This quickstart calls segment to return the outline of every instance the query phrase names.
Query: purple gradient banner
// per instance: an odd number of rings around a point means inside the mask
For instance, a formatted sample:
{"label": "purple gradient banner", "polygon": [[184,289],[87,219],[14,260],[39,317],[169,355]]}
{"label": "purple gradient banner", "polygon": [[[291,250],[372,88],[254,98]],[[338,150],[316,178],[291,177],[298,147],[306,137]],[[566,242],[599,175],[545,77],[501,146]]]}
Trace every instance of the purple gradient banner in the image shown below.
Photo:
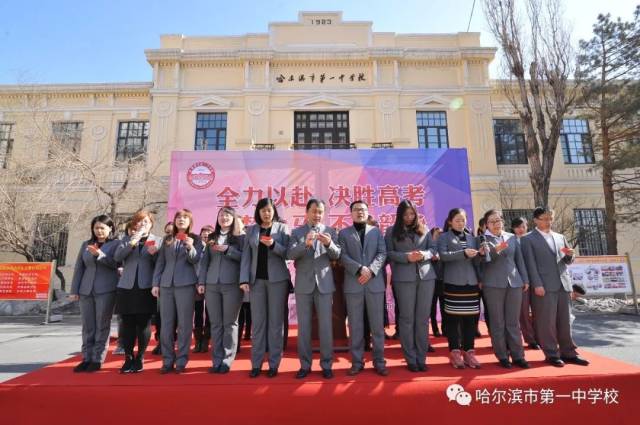
{"label": "purple gradient banner", "polygon": [[383,231],[394,223],[397,204],[403,199],[411,199],[416,203],[421,217],[429,227],[442,226],[449,210],[455,207],[461,207],[467,210],[470,228],[473,223],[467,153],[465,149],[360,149],[352,150],[245,151],[196,151],[172,153],[168,214],[169,220],[178,208],[188,208],[194,212],[194,230],[198,231],[205,224],[215,224],[217,211],[222,205],[234,206],[246,224],[252,224],[255,204],[261,197],[271,197],[275,201],[278,211],[292,229],[304,223],[306,201],[312,197],[323,199],[327,204],[325,224],[341,229],[351,224],[349,205],[353,200],[362,199],[368,203],[370,212],[379,223]]}

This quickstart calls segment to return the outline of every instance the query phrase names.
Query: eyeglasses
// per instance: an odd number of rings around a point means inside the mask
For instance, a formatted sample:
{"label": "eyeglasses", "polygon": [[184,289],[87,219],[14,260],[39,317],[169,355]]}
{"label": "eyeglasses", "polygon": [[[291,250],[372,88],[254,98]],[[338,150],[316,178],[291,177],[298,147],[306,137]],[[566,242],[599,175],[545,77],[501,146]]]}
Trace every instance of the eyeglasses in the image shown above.
{"label": "eyeglasses", "polygon": [[353,211],[358,212],[365,212],[369,210],[366,208],[353,208],[352,212]]}

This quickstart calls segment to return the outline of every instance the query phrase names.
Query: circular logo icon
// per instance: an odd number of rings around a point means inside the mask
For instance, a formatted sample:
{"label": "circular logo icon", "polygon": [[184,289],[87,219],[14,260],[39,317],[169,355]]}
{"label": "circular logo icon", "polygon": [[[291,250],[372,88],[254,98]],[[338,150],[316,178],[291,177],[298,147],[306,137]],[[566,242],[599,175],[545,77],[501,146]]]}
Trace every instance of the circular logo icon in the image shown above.
{"label": "circular logo icon", "polygon": [[209,164],[205,162],[197,162],[190,167],[187,172],[187,180],[190,186],[196,189],[205,189],[212,185],[214,181],[215,177],[215,171],[213,167]]}

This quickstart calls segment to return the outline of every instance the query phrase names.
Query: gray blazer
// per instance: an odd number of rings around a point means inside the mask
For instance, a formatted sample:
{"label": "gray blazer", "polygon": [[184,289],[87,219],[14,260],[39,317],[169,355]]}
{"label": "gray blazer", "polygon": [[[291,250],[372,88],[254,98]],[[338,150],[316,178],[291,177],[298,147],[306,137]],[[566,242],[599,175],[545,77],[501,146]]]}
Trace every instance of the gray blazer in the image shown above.
{"label": "gray blazer", "polygon": [[[362,246],[359,234],[353,225],[340,231],[338,237],[341,250],[341,254],[340,259],[345,268],[344,287],[344,293],[362,293],[366,287],[368,291],[373,293],[384,292],[386,284],[383,277],[384,273],[382,271],[386,264],[386,248],[383,236],[378,228],[367,224],[365,228],[365,235],[364,246]],[[358,272],[363,265],[370,269],[374,276],[364,285],[358,284]]]}
{"label": "gray blazer", "polygon": [[[412,282],[418,279],[423,280],[434,280],[437,278],[435,267],[430,258],[434,255],[437,255],[437,248],[435,244],[431,239],[429,232],[425,232],[422,236],[412,233],[401,241],[393,237],[393,227],[389,227],[386,232],[385,238],[387,253],[387,261],[390,263],[392,272],[392,281],[396,282]],[[414,263],[408,262],[408,253],[418,250],[428,259]]]}
{"label": "gray blazer", "polygon": [[[131,237],[126,235],[119,243],[115,251],[114,258],[118,263],[123,263],[123,272],[118,283],[118,288],[128,289],[132,289],[137,276],[137,283],[139,288],[144,289],[152,288],[152,282],[155,265],[158,253],[151,255],[145,245],[139,250],[138,246],[133,247],[129,244]],[[154,241],[157,249],[162,248],[162,238],[151,234],[147,237],[147,241]]]}
{"label": "gray blazer", "polygon": [[179,241],[175,239],[168,244],[164,239],[159,250],[154,271],[153,286],[168,287],[182,287],[196,284],[198,279],[197,274],[197,268],[202,252],[202,246],[197,236],[191,235],[194,240],[193,246],[188,252],[184,245],[176,249],[176,247]]}
{"label": "gray blazer", "polygon": [[571,278],[567,266],[573,262],[573,256],[565,255],[559,250],[563,247],[569,247],[565,237],[561,234],[551,232],[555,243],[555,252],[551,250],[544,237],[540,234],[538,230],[534,230],[521,238],[521,245],[531,285],[535,288],[538,287],[544,287],[546,291],[558,291],[563,290],[570,293],[572,290]]}
{"label": "gray blazer", "polygon": [[[289,242],[290,232],[288,228],[285,224],[278,222],[273,222],[270,235],[273,239],[274,243],[273,248],[268,249],[268,268],[269,280],[274,282],[290,280],[290,274],[286,264],[286,255]],[[240,272],[240,283],[255,283],[257,267],[260,230],[260,225],[257,224],[250,226],[247,230],[242,253]]]}
{"label": "gray blazer", "polygon": [[[477,285],[480,279],[478,265],[481,260],[479,255],[473,258],[468,258],[464,255],[464,251],[460,245],[460,239],[450,230],[440,235],[438,239],[437,244],[440,259],[444,265],[443,281],[446,283],[459,286],[470,285]],[[468,248],[478,249],[477,240],[473,235],[467,233],[466,238]]]}
{"label": "gray blazer", "polygon": [[235,237],[234,243],[227,243],[228,247],[227,251],[223,253],[213,250],[211,246],[207,245],[204,250],[199,267],[198,281],[199,285],[220,284],[238,284],[240,276],[240,263],[242,255],[242,249],[246,235],[242,234]]}
{"label": "gray blazer", "polygon": [[510,287],[515,288],[520,287],[529,282],[528,274],[526,268],[520,245],[515,235],[507,232],[503,232],[503,238],[509,246],[498,254],[495,247],[499,244],[498,238],[491,235],[484,235],[489,245],[491,262],[486,262],[485,257],[481,255],[480,273],[481,277],[481,281],[485,287],[504,288]]}
{"label": "gray blazer", "polygon": [[117,263],[114,259],[114,254],[119,242],[118,240],[107,241],[101,248],[102,255],[98,257],[93,256],[87,251],[88,241],[83,242],[80,248],[75,265],[70,294],[74,295],[90,295],[92,291],[96,294],[103,294],[115,291],[118,282]]}
{"label": "gray blazer", "polygon": [[331,235],[331,242],[329,247],[325,247],[320,241],[314,241],[314,247],[307,248],[306,243],[306,235],[310,232],[311,228],[308,223],[293,230],[289,242],[287,253],[287,259],[293,260],[296,268],[295,279],[295,292],[303,294],[312,294],[317,284],[319,292],[323,294],[331,293],[335,291],[335,287],[331,265],[331,260],[337,260],[340,256],[341,250],[338,244],[336,231],[332,228],[320,223],[317,227],[319,232],[323,233],[327,233]]}

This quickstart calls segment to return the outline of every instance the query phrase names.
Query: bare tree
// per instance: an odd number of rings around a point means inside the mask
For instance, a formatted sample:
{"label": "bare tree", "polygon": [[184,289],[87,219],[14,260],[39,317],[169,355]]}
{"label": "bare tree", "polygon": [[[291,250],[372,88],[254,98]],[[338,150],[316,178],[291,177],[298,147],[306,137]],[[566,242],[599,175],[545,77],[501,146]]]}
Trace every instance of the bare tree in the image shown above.
{"label": "bare tree", "polygon": [[[20,155],[16,148],[8,160],[8,168],[0,173],[0,251],[10,252],[23,256],[28,262],[61,257],[60,233],[87,222],[91,216],[104,213],[114,217],[123,209],[130,211],[163,203],[166,191],[165,185],[157,175],[160,164],[150,167],[143,156],[132,157],[123,162],[115,162],[113,157],[104,156],[88,159],[80,153],[81,128],[59,126],[55,115],[50,113],[46,105],[45,95],[25,90],[22,107],[17,113],[22,117],[20,124],[23,128],[17,142],[29,147],[29,153]],[[64,291],[66,280],[58,266],[56,272]],[[44,221],[44,216],[55,219],[54,227]],[[4,107],[4,111],[11,111],[11,107]]]}
{"label": "bare tree", "polygon": [[558,142],[562,128],[563,119],[575,100],[575,87],[570,87],[569,79],[574,70],[573,51],[570,40],[570,35],[563,21],[563,16],[559,0],[526,0],[526,18],[522,18],[522,11],[517,8],[515,0],[484,0],[485,14],[491,31],[500,46],[507,78],[502,85],[502,90],[519,117],[523,127],[527,150],[527,156],[530,167],[530,179],[536,205],[548,205],[550,181]]}

